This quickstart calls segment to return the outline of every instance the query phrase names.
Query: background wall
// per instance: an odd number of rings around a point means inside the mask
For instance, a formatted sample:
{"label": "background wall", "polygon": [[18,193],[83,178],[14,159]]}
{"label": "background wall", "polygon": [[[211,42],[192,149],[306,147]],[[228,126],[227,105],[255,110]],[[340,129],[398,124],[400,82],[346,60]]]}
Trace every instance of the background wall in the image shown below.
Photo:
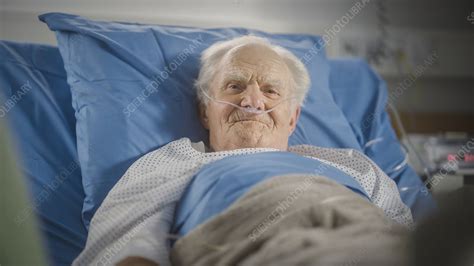
{"label": "background wall", "polygon": [[[390,90],[396,90],[400,82],[407,78],[411,70],[420,65],[435,51],[438,56],[436,61],[397,99],[396,103],[407,125],[409,131],[430,132],[457,130],[474,132],[474,0],[443,1],[439,0],[367,0],[368,4],[336,34],[327,49],[330,57],[347,56],[366,56],[388,82]],[[57,11],[77,14],[96,19],[127,21],[147,23],[209,27],[239,26],[264,30],[272,32],[292,32],[322,34],[336,24],[350,9],[358,1],[352,0],[205,0],[196,1],[188,0],[137,0],[133,1],[117,0],[91,0],[75,1],[53,0],[0,0],[0,39],[55,44],[54,34],[47,29],[46,25],[38,21],[37,16],[46,12]],[[419,120],[429,121],[420,128]],[[385,49],[380,50],[380,41],[384,42]]]}

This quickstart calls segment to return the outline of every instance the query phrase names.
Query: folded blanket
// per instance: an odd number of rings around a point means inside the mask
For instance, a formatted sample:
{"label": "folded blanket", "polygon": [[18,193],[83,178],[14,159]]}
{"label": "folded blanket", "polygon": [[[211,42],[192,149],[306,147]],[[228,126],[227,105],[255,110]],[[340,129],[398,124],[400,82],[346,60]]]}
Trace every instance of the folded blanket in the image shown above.
{"label": "folded blanket", "polygon": [[291,174],[272,178],[258,184],[241,197],[223,212],[197,227],[188,234],[177,241],[171,251],[171,260],[174,265],[352,265],[407,265],[407,258],[408,229],[389,220],[381,210],[366,199],[343,186],[323,176]]}

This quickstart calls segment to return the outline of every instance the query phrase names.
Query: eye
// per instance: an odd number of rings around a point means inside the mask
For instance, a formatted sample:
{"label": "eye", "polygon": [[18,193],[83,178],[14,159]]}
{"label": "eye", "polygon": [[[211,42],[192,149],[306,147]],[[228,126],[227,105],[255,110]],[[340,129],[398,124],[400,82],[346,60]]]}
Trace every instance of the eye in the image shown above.
{"label": "eye", "polygon": [[265,88],[264,91],[264,93],[271,94],[269,95],[275,96],[279,96],[279,92],[273,88],[269,87],[270,88]]}
{"label": "eye", "polygon": [[227,89],[234,90],[241,90],[242,88],[239,84],[231,83],[227,85]]}

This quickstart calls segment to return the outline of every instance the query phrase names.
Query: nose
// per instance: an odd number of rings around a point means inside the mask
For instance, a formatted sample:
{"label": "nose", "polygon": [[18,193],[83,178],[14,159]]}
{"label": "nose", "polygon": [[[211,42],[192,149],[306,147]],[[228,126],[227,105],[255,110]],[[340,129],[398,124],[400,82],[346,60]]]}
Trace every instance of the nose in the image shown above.
{"label": "nose", "polygon": [[263,95],[258,84],[253,83],[255,84],[251,84],[247,85],[247,87],[240,103],[240,106],[245,107],[250,107],[254,108],[258,110],[264,110],[265,106],[263,98]]}

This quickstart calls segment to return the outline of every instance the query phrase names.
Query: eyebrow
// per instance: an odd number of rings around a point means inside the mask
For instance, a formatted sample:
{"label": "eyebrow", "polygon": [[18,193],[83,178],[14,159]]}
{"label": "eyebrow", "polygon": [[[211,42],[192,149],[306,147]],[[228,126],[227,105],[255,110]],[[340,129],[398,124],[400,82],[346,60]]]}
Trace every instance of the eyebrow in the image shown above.
{"label": "eyebrow", "polygon": [[223,78],[221,81],[220,87],[221,89],[225,89],[226,86],[229,81],[235,81],[243,83],[247,83],[249,78],[248,79],[248,75],[245,75],[245,73],[239,70],[232,70],[224,73]]}
{"label": "eyebrow", "polygon": [[[236,69],[233,70],[228,72],[224,74],[224,77],[223,82],[226,83],[230,81],[247,82],[248,82],[249,78],[247,74],[244,72],[240,70]],[[270,77],[263,77],[258,80],[258,82],[260,82],[270,84],[270,85],[278,87],[283,85],[283,83],[281,80],[273,78],[274,77],[268,78]],[[223,84],[221,85],[225,85],[227,84]]]}
{"label": "eyebrow", "polygon": [[229,71],[226,71],[224,75],[224,79],[227,80],[243,80],[247,81],[248,79],[248,74],[243,71],[239,69],[234,68]]}
{"label": "eyebrow", "polygon": [[271,84],[269,85],[280,87],[284,84],[283,83],[281,80],[272,78],[268,78],[264,77],[261,81],[264,83]]}

